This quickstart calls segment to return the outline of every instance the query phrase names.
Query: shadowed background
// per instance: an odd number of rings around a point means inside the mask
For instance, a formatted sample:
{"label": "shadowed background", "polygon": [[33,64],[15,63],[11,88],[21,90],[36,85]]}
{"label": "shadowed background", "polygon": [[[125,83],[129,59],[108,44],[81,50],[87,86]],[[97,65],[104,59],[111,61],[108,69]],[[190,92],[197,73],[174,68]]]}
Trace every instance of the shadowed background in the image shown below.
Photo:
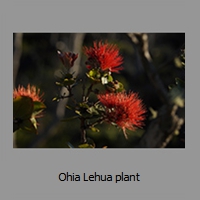
{"label": "shadowed background", "polygon": [[[55,84],[55,76],[62,68],[62,64],[58,57],[56,50],[69,51],[80,54],[76,62],[75,60],[75,65],[72,69],[79,78],[83,77],[86,70],[85,64],[86,58],[82,50],[83,46],[91,46],[94,40],[99,40],[106,41],[116,44],[119,48],[124,60],[123,67],[125,69],[118,74],[113,73],[113,77],[123,83],[126,90],[130,90],[139,93],[140,98],[142,99],[148,111],[144,127],[135,131],[128,131],[128,140],[125,139],[121,130],[108,124],[99,125],[100,133],[87,131],[87,136],[95,142],[97,148],[101,148],[105,146],[109,148],[132,148],[137,146],[142,138],[145,131],[150,125],[153,119],[156,118],[156,113],[164,104],[160,99],[159,95],[149,79],[148,74],[141,59],[140,53],[137,46],[128,34],[124,33],[13,33],[13,62],[14,66],[13,77],[13,83],[15,88],[19,85],[27,86],[28,84],[35,85],[44,93],[44,102],[48,108],[44,112],[43,117],[39,119],[38,135],[30,134],[18,134],[14,136],[15,146],[19,148],[68,148],[68,141],[76,147],[80,141],[80,128],[79,120],[75,120],[67,122],[61,122],[62,118],[73,116],[71,112],[65,108],[67,101],[53,102],[52,99],[61,92]],[[152,58],[153,64],[166,90],[169,91],[168,86],[174,84],[176,76],[183,80],[185,79],[185,70],[181,67],[180,52],[184,48],[185,40],[185,33],[148,33],[149,52]],[[179,128],[179,132],[173,135],[165,146],[169,148],[185,148],[185,131],[184,124]],[[81,87],[76,87],[76,97],[80,99],[81,93]],[[149,146],[142,145],[144,148]],[[166,119],[166,124],[169,122]]]}

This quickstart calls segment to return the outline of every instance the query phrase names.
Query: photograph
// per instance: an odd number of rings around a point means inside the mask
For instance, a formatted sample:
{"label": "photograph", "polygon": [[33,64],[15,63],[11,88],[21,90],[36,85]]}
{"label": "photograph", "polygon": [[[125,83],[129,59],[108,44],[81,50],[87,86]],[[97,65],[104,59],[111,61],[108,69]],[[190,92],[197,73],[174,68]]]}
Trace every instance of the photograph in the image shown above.
{"label": "photograph", "polygon": [[125,149],[152,148],[185,148],[185,32],[136,33],[132,32],[124,33],[104,32],[100,33],[96,32],[59,33],[31,32],[13,32],[13,148],[33,148],[102,149],[118,148]]}

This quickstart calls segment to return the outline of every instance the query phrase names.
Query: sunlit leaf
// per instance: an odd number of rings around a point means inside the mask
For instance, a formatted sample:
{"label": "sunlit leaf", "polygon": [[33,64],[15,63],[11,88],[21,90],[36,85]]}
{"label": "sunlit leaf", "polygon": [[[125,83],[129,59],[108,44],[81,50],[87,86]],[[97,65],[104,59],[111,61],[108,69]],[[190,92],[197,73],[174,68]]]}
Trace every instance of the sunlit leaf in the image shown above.
{"label": "sunlit leaf", "polygon": [[89,108],[89,105],[88,104],[83,102],[84,103],[79,103],[79,106],[83,108]]}
{"label": "sunlit leaf", "polygon": [[32,123],[35,128],[36,130],[37,128],[37,122],[35,117],[32,117],[31,120]]}
{"label": "sunlit leaf", "polygon": [[110,75],[108,75],[108,82],[112,82],[113,81],[113,77]]}
{"label": "sunlit leaf", "polygon": [[175,57],[174,62],[176,66],[176,67],[181,68],[182,66],[182,62],[180,58],[181,57]]}
{"label": "sunlit leaf", "polygon": [[93,106],[92,106],[88,108],[87,111],[89,113],[93,115],[99,115],[99,113],[97,109]]}
{"label": "sunlit leaf", "polygon": [[77,147],[82,148],[95,148],[95,144],[93,140],[91,138],[87,138],[87,142],[83,144],[81,144]]}
{"label": "sunlit leaf", "polygon": [[82,148],[94,148],[94,146],[90,144],[84,143],[86,144],[81,144],[77,147]]}
{"label": "sunlit leaf", "polygon": [[63,86],[63,83],[59,82],[55,82],[55,84],[59,86]]}
{"label": "sunlit leaf", "polygon": [[89,128],[94,132],[99,132],[101,131],[97,128],[92,126],[92,127]]}
{"label": "sunlit leaf", "polygon": [[103,85],[110,83],[108,82],[113,82],[113,78],[110,74],[106,73],[107,74],[103,74],[105,75],[101,77],[101,81]]}
{"label": "sunlit leaf", "polygon": [[75,113],[81,116],[82,116],[82,114],[79,110],[75,110]]}
{"label": "sunlit leaf", "polygon": [[58,97],[55,97],[51,100],[54,101],[59,101]]}
{"label": "sunlit leaf", "polygon": [[75,81],[76,80],[72,79],[65,78],[64,80],[64,84],[67,85],[71,85],[75,83]]}
{"label": "sunlit leaf", "polygon": [[70,110],[74,109],[71,107],[72,106],[66,105],[66,108]]}
{"label": "sunlit leaf", "polygon": [[35,101],[33,102],[34,106],[33,111],[36,112],[42,111],[42,110],[46,108],[46,106],[43,102]]}
{"label": "sunlit leaf", "polygon": [[92,69],[87,73],[86,74],[88,77],[89,78],[96,82],[100,82],[101,74],[98,69]]}
{"label": "sunlit leaf", "polygon": [[157,117],[158,113],[158,112],[151,107],[149,109],[151,113],[151,115],[150,119],[155,119]]}

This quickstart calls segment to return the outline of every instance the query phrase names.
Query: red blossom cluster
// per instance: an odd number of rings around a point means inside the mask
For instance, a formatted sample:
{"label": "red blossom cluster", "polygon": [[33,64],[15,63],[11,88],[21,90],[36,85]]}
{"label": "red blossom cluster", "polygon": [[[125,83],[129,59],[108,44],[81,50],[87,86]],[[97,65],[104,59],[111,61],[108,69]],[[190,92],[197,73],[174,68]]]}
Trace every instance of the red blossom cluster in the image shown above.
{"label": "red blossom cluster", "polygon": [[84,47],[84,51],[85,53],[88,57],[86,64],[89,69],[94,68],[99,68],[103,71],[108,70],[112,72],[118,72],[124,68],[120,65],[123,63],[123,59],[122,56],[119,55],[119,51],[116,45],[111,44],[107,43],[97,42],[96,41],[93,43],[93,47]]}
{"label": "red blossom cluster", "polygon": [[[136,130],[136,127],[140,128],[143,126],[143,122],[145,118],[144,114],[147,113],[141,100],[138,96],[138,94],[130,92],[131,93],[127,94],[123,90],[119,91],[114,87],[113,90],[109,90],[110,93],[104,93],[97,96],[102,105],[105,107],[105,114],[104,118],[107,123],[115,124],[121,128],[122,128],[125,138],[127,139],[126,129],[132,130]],[[124,68],[121,65],[123,61],[123,57],[119,55],[119,50],[116,45],[101,42],[93,42],[93,47],[84,47],[84,52],[88,58],[86,64],[89,69],[100,69],[101,71],[118,72]],[[108,85],[116,85],[114,84],[119,81],[113,81]]]}
{"label": "red blossom cluster", "polygon": [[139,99],[138,95],[135,93],[131,93],[127,94],[124,92],[120,92],[122,93],[113,93],[99,94],[98,97],[99,101],[105,106],[105,120],[110,123],[114,123],[121,127],[124,133],[125,138],[127,139],[126,129],[133,130],[137,127],[142,127],[145,118],[144,114],[146,111],[143,104],[141,99]]}
{"label": "red blossom cluster", "polygon": [[16,97],[26,96],[24,97],[29,97],[34,101],[43,102],[42,98],[43,94],[41,96],[40,93],[40,89],[38,89],[34,86],[30,86],[30,84],[28,84],[27,88],[24,87],[19,85],[17,89],[16,87],[13,92],[13,99],[18,98]]}
{"label": "red blossom cluster", "polygon": [[46,107],[42,100],[43,94],[40,94],[40,89],[38,89],[34,86],[31,86],[29,83],[26,89],[25,87],[19,85],[18,88],[13,89],[13,133],[18,131],[19,130],[23,132],[33,133],[37,134],[38,133],[37,129],[38,123],[35,118],[39,118],[43,116],[43,111]]}
{"label": "red blossom cluster", "polygon": [[[116,125],[122,129],[125,137],[127,139],[127,134],[126,129],[134,130],[143,126],[143,122],[145,118],[146,109],[145,109],[143,104],[137,93],[129,92],[128,94],[125,92],[123,84],[118,81],[113,79],[112,72],[118,72],[123,69],[122,65],[123,61],[123,57],[119,54],[119,50],[116,45],[110,44],[106,42],[104,44],[101,40],[100,42],[95,41],[93,44],[93,47],[84,47],[84,52],[87,57],[86,65],[90,72],[86,74],[91,80],[91,84],[88,88],[87,92],[83,95],[83,99],[81,103],[75,105],[75,112],[79,115],[78,117],[83,125],[81,127],[83,143],[86,141],[85,137],[85,129],[88,127],[92,127],[88,117],[88,112],[91,116],[99,114],[97,122],[104,121]],[[43,102],[42,97],[44,95],[40,95],[40,90],[33,86],[28,85],[27,88],[20,86],[13,91],[13,98],[14,100],[19,97],[28,97],[32,99],[34,105],[31,112],[37,111],[38,101],[39,103]],[[77,81],[76,77],[68,71],[66,74],[63,72],[64,76],[57,81],[57,85],[63,86],[67,88],[70,94],[71,95],[66,96],[56,97],[56,99],[69,98],[67,97],[73,96],[72,90]],[[60,59],[63,65],[68,69],[72,68],[75,61],[78,57],[78,54],[73,53],[69,52],[62,52],[58,50],[57,52]],[[93,88],[95,84],[99,84],[99,83],[105,86],[105,93],[96,93],[100,107],[103,106],[103,110],[99,111],[93,104],[89,103],[88,99],[90,94],[94,92]],[[41,112],[45,106],[43,104],[39,104]],[[23,120],[29,120],[28,118]],[[15,125],[21,125],[15,123]],[[69,106],[70,110],[72,108]],[[35,116],[36,118],[37,112]],[[93,123],[93,125],[97,123]]]}
{"label": "red blossom cluster", "polygon": [[57,51],[58,55],[63,65],[67,68],[69,68],[73,66],[74,65],[74,61],[78,58],[78,54],[76,54],[69,52],[62,52],[58,50]]}

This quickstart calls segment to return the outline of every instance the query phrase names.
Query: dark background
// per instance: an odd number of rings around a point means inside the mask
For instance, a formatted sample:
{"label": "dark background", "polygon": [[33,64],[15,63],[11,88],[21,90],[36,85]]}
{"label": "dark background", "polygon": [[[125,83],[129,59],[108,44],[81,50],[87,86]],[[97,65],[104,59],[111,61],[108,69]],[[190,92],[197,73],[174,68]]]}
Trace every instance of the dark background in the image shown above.
{"label": "dark background", "polygon": [[[82,50],[83,46],[91,46],[94,40],[98,40],[107,41],[115,44],[120,48],[120,53],[124,59],[123,65],[124,69],[120,74],[113,74],[114,78],[122,82],[126,90],[137,92],[143,101],[148,111],[144,127],[135,131],[128,131],[128,140],[124,139],[123,131],[106,123],[96,127],[100,129],[99,133],[88,131],[86,135],[95,142],[97,148],[101,148],[105,146],[109,148],[133,148],[139,141],[148,125],[150,124],[152,115],[150,111],[150,108],[156,111],[163,105],[151,84],[139,59],[137,50],[126,33],[22,33],[13,33],[13,45],[14,61],[19,60],[18,64],[14,63],[13,83],[14,87],[21,85],[26,87],[29,83],[38,87],[44,94],[44,102],[47,107],[43,114],[43,117],[38,119],[39,124],[38,129],[39,135],[18,133],[14,137],[16,147],[21,148],[35,147],[40,148],[68,148],[68,141],[76,147],[80,141],[80,128],[79,120],[75,120],[67,122],[61,122],[62,118],[73,116],[73,114],[65,108],[65,104],[59,103],[51,100],[60,92],[59,87],[55,85],[56,76],[62,68],[62,64],[58,57],[56,50],[59,49],[63,51],[71,51],[80,55],[73,69],[79,78],[83,77],[86,70],[85,64],[86,58]],[[185,33],[148,33],[149,39],[149,50],[156,68],[166,89],[170,85],[174,83],[175,78],[178,77],[185,81],[185,70],[180,67],[180,51],[184,48],[185,40]],[[185,129],[183,124],[180,130],[179,134],[175,135],[166,147],[170,148],[185,148]],[[77,99],[81,93],[81,88],[77,86],[76,91]]]}

